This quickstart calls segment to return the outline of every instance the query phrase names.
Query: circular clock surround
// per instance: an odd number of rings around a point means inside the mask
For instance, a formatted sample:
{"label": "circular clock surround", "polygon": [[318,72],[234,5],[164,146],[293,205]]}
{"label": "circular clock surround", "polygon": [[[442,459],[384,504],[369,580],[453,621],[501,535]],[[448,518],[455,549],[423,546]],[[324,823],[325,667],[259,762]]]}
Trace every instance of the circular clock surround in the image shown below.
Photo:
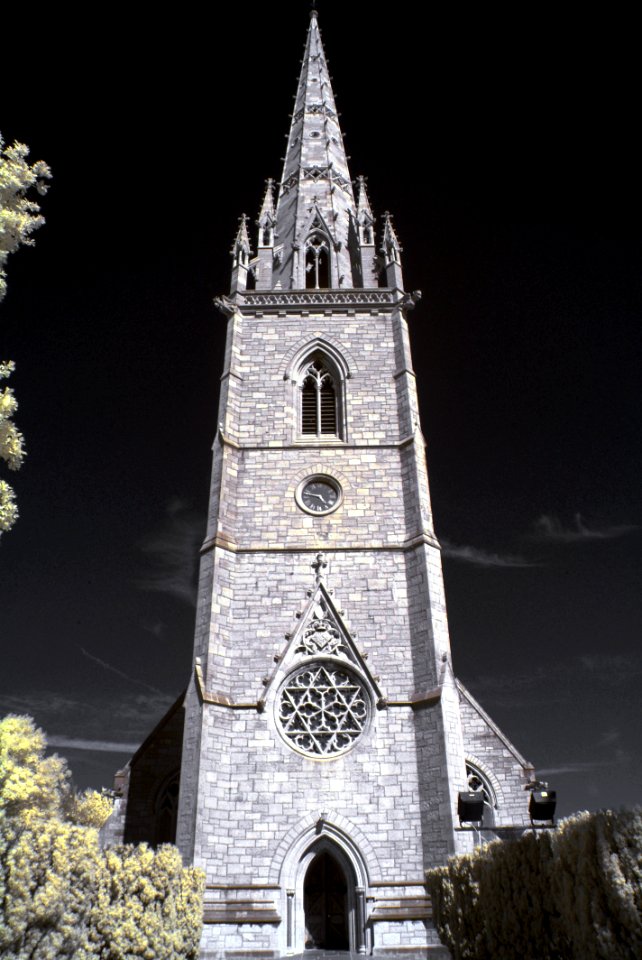
{"label": "circular clock surround", "polygon": [[316,474],[307,477],[298,485],[295,495],[296,502],[303,511],[315,516],[326,515],[336,510],[341,504],[343,497],[341,485],[334,478],[324,474]]}

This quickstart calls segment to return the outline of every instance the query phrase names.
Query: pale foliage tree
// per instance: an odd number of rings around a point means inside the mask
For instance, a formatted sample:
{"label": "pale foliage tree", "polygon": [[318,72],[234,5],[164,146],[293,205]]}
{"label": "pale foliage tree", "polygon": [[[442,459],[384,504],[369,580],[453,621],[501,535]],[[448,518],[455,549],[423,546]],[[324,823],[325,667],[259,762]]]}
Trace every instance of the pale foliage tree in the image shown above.
{"label": "pale foliage tree", "polygon": [[[21,465],[25,455],[23,436],[12,421],[17,408],[17,402],[11,388],[5,386],[0,392],[0,458],[6,462],[10,470],[17,470]],[[13,489],[6,481],[0,479],[0,534],[10,529],[16,521],[18,514],[18,510]],[[0,380],[7,378],[15,368],[13,362],[0,362]]]}
{"label": "pale foliage tree", "polygon": [[47,192],[51,171],[47,164],[40,160],[33,164],[28,163],[29,148],[25,145],[17,142],[5,148],[3,139],[0,134],[0,301],[4,298],[6,291],[6,264],[9,254],[14,252],[21,246],[34,244],[32,233],[44,223],[38,202],[28,196],[29,191],[35,189],[40,196]]}
{"label": "pale foliage tree", "polygon": [[[21,246],[34,244],[32,233],[44,223],[38,203],[27,194],[31,189],[42,195],[47,191],[51,173],[47,164],[40,160],[32,164],[28,163],[29,148],[23,144],[17,142],[5,148],[0,134],[0,302],[6,294],[6,263],[9,255]],[[5,387],[0,393],[0,458],[6,461],[10,470],[18,470],[25,455],[23,438],[12,420],[18,406],[12,390]],[[18,516],[14,491],[6,481],[0,479],[0,534],[12,527]],[[8,377],[15,367],[12,362],[0,362],[0,380]]]}
{"label": "pale foliage tree", "polygon": [[30,718],[11,716],[0,722],[0,956],[12,960],[56,960],[61,957],[85,960],[122,960],[135,957],[169,960],[189,960],[197,957],[202,919],[203,876],[200,871],[184,868],[178,851],[168,844],[154,851],[145,845],[128,845],[101,851],[98,830],[112,811],[112,801],[92,790],[76,796],[71,789],[66,763],[58,757],[45,757],[46,739]]}

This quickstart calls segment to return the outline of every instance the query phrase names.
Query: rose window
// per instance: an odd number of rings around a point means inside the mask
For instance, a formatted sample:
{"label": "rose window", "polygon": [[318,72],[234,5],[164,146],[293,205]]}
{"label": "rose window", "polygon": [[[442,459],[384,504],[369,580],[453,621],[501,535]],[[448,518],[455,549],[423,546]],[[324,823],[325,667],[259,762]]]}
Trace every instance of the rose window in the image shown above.
{"label": "rose window", "polygon": [[363,732],[368,716],[368,696],[361,682],[351,673],[326,663],[300,670],[291,676],[281,690],[278,707],[278,717],[283,734],[293,747],[313,756],[329,757],[343,752],[351,747]]}

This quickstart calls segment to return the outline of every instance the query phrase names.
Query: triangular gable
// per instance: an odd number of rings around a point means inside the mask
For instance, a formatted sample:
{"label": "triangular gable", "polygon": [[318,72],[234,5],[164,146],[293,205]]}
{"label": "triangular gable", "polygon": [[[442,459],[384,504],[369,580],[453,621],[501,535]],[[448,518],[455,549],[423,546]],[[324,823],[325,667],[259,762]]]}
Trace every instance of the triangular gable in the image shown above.
{"label": "triangular gable", "polygon": [[333,246],[336,246],[336,239],[333,232],[326,221],[316,202],[311,209],[297,240],[300,243],[304,242],[313,231],[317,230],[326,235],[331,242]]}
{"label": "triangular gable", "polygon": [[356,668],[370,686],[377,701],[383,698],[377,681],[366,664],[366,658],[357,647],[352,634],[346,625],[343,612],[336,607],[331,593],[321,581],[309,594],[309,599],[303,611],[299,614],[300,622],[295,631],[287,637],[287,643],[281,654],[277,657],[278,667],[267,684],[268,689],[287,672],[295,666],[313,660],[321,660],[330,658],[334,661],[342,661]]}
{"label": "triangular gable", "polygon": [[468,690],[461,681],[457,679],[456,683],[460,696],[467,701],[512,755],[519,764],[526,770],[533,770],[533,765],[522,756],[517,749],[494,722]]}

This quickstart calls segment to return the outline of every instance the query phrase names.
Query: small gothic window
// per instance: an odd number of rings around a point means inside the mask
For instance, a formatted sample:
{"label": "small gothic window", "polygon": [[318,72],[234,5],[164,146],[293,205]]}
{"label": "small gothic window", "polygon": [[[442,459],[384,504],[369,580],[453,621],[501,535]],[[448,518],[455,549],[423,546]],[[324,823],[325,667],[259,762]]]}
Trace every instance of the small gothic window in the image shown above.
{"label": "small gothic window", "polygon": [[484,803],[484,815],[483,822],[485,826],[490,826],[494,825],[495,819],[495,811],[497,807],[497,802],[495,797],[495,793],[487,777],[475,766],[469,762],[466,762],[466,771],[469,790],[473,792],[482,792]]}
{"label": "small gothic window", "polygon": [[162,787],[156,799],[155,809],[156,817],[156,835],[155,839],[156,845],[164,843],[174,843],[176,839],[176,831],[178,807],[179,783],[179,771],[176,771]]}
{"label": "small gothic window", "polygon": [[329,249],[327,239],[324,235],[315,232],[307,241],[305,247],[305,277],[307,289],[315,289],[326,288],[330,287],[329,270]]}
{"label": "small gothic window", "polygon": [[301,384],[300,409],[300,433],[307,436],[335,436],[339,434],[337,419],[337,393],[334,379],[320,357],[316,356],[307,365],[304,369]]}

